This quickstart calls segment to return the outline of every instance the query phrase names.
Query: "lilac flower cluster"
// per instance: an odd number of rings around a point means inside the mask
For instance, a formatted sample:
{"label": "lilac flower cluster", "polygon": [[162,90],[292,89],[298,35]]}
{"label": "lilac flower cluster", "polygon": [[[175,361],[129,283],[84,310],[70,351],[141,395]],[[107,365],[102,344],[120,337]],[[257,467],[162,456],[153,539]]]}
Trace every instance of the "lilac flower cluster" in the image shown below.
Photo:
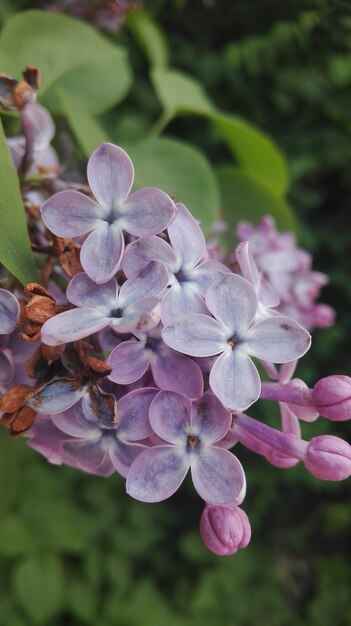
{"label": "lilac flower cluster", "polygon": [[[24,434],[30,447],[40,452],[53,464],[65,464],[105,477],[115,472],[126,478],[127,494],[144,502],[159,502],[173,495],[190,472],[195,489],[206,504],[199,530],[206,545],[217,554],[232,554],[249,543],[251,531],[246,513],[240,507],[246,492],[245,470],[231,448],[240,443],[263,456],[276,467],[290,468],[301,460],[313,475],[324,480],[342,480],[351,475],[351,446],[331,434],[303,441],[299,423],[323,416],[334,421],[351,418],[351,379],[341,375],[319,380],[312,390],[293,376],[298,360],[310,348],[311,338],[306,326],[321,325],[315,298],[325,278],[310,269],[311,258],[296,248],[291,235],[278,235],[271,219],[266,217],[257,227],[242,223],[238,229],[239,243],[229,261],[219,255],[215,260],[198,223],[183,204],[175,202],[161,189],[145,188],[131,192],[134,178],[133,164],[123,149],[105,142],[91,155],[87,171],[89,187],[79,191],[76,185],[66,186],[55,175],[36,221],[31,213],[30,231],[33,247],[48,258],[43,273],[47,289],[35,284],[28,285],[23,295],[14,283],[15,294],[0,288],[1,421],[15,434]],[[282,429],[271,428],[244,413],[259,399],[279,402]],[[34,149],[30,164],[31,172],[43,155],[42,150]],[[50,137],[38,124],[38,132]],[[41,145],[47,150],[49,139]],[[268,379],[261,382],[262,371]]]}

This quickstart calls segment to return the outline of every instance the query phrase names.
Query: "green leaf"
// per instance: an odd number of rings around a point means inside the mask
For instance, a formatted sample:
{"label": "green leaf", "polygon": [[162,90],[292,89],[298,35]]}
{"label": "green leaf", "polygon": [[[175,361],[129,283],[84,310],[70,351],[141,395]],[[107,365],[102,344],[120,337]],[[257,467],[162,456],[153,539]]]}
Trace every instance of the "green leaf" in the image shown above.
{"label": "green leaf", "polygon": [[169,52],[165,36],[158,23],[154,21],[152,15],[143,9],[139,9],[131,12],[128,16],[125,25],[130,31],[145,53],[151,66],[155,68],[165,68],[168,64],[169,56]]}
{"label": "green leaf", "polygon": [[98,114],[113,106],[125,96],[131,84],[131,72],[125,51],[105,38],[88,24],[63,14],[46,12],[37,10],[31,10],[14,15],[6,24],[0,38],[0,51],[9,57],[19,75],[26,65],[35,65],[40,68],[42,79],[42,87],[40,91],[40,99],[52,112],[61,112],[60,104],[56,96],[56,89],[60,87],[69,93],[79,107],[92,114]]}
{"label": "green leaf", "polygon": [[23,520],[18,515],[10,514],[1,521],[0,526],[0,554],[13,557],[25,554],[31,549],[31,540],[30,535]]}
{"label": "green leaf", "polygon": [[279,198],[266,187],[253,178],[251,175],[241,171],[232,165],[222,165],[216,171],[219,185],[222,197],[222,206],[224,218],[231,228],[234,228],[240,220],[247,220],[253,223],[257,223],[263,216],[268,214],[273,216],[276,220],[279,229],[295,230],[295,221],[293,213],[290,207],[283,199]]}
{"label": "green leaf", "polygon": [[220,111],[214,106],[201,86],[196,80],[185,75],[178,71],[163,69],[156,69],[150,74],[155,90],[164,110],[161,122],[158,126],[162,127],[168,124],[174,116],[185,114],[194,114],[204,116],[214,122],[234,156],[240,169],[250,174],[263,183],[279,196],[284,195],[288,185],[287,171],[284,157],[272,140],[263,133],[239,118],[228,113]]}
{"label": "green leaf", "polygon": [[49,619],[55,615],[60,607],[64,583],[62,568],[59,560],[52,556],[47,556],[40,559],[36,558],[28,558],[18,565],[14,571],[14,587],[16,595],[21,605],[28,615],[33,618],[36,622],[47,624]]}
{"label": "green leaf", "polygon": [[151,138],[137,144],[130,145],[126,148],[132,159],[135,167],[135,183],[137,187],[150,186],[159,187],[174,198],[176,202],[183,202],[195,217],[201,221],[201,225],[205,232],[209,232],[213,221],[218,218],[219,210],[219,193],[216,179],[209,163],[202,153],[196,149],[178,140],[167,138]]}
{"label": "green leaf", "polygon": [[31,251],[26,222],[24,209],[20,191],[18,176],[12,161],[3,130],[2,124],[0,119],[0,212],[1,226],[0,249],[0,261],[18,280],[24,284],[31,282],[38,282],[38,276],[33,256]]}
{"label": "green leaf", "polygon": [[66,117],[70,127],[77,140],[77,141],[85,155],[89,157],[96,148],[102,143],[109,140],[104,130],[99,124],[94,117],[79,107],[66,91],[62,89],[57,89],[57,95],[61,102],[62,110]]}

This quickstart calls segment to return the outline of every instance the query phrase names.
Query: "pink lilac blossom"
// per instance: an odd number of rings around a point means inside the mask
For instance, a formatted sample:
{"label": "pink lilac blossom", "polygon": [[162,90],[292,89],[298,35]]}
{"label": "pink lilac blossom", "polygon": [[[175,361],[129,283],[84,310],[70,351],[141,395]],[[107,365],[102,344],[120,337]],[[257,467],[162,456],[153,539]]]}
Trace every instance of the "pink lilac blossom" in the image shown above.
{"label": "pink lilac blossom", "polygon": [[[39,415],[25,433],[28,445],[56,465],[66,464],[83,471],[106,477],[116,472],[125,477],[128,495],[144,502],[157,502],[174,495],[189,471],[196,491],[206,504],[199,530],[206,546],[216,554],[233,554],[248,544],[251,535],[250,522],[240,506],[247,490],[244,470],[232,447],[240,455],[240,444],[263,456],[278,468],[291,468],[301,460],[309,472],[323,480],[343,480],[351,474],[350,445],[335,436],[325,435],[306,441],[301,436],[301,423],[314,421],[320,415],[339,421],[350,418],[351,379],[341,375],[319,380],[312,390],[294,374],[299,359],[310,348],[309,327],[320,324],[324,305],[314,304],[326,277],[311,270],[311,255],[297,248],[292,234],[278,234],[271,218],[264,218],[257,227],[243,222],[238,227],[239,244],[227,261],[236,260],[228,267],[220,250],[207,245],[200,226],[183,203],[175,203],[164,191],[148,187],[130,194],[134,176],[132,161],[121,148],[105,142],[94,153],[88,162],[88,180],[94,198],[79,192],[73,182],[69,190],[54,171],[49,187],[34,189],[40,198],[62,188],[42,205],[41,216],[31,226],[32,243],[41,246],[61,285],[65,281],[64,269],[50,253],[57,238],[74,238],[84,271],[75,274],[65,290],[48,281],[48,292],[61,306],[59,313],[43,318],[39,343],[27,344],[21,338],[22,317],[27,307],[25,296],[16,291],[22,306],[12,292],[0,288],[0,389],[4,410],[1,419],[7,426],[17,385],[24,385],[25,410]],[[30,107],[23,121],[25,139],[14,145],[23,166],[40,168],[42,154],[49,146],[54,129],[44,109]],[[250,406],[264,399],[279,402],[281,430],[274,429],[242,413]],[[262,382],[252,359],[256,359],[271,380]],[[27,186],[22,190],[25,197],[35,192]]]}

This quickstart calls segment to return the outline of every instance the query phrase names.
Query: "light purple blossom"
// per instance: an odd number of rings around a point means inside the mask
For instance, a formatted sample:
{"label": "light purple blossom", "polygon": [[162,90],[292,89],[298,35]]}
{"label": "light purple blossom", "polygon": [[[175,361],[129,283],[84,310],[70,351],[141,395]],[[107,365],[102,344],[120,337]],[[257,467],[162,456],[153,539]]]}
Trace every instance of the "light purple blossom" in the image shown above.
{"label": "light purple blossom", "polygon": [[116,471],[123,476],[127,475],[129,467],[133,461],[145,448],[139,441],[146,439],[152,432],[148,417],[150,404],[159,390],[152,388],[133,391],[123,396],[118,402],[118,417],[115,424],[108,425],[97,419],[94,414],[84,414],[80,406],[76,405],[63,413],[52,417],[53,423],[64,433],[70,436],[69,440],[62,443],[62,449],[67,456],[73,460],[83,469],[95,473],[101,466],[105,466],[107,462],[111,462]]}
{"label": "light purple blossom", "polygon": [[193,402],[179,394],[167,391],[161,391],[150,406],[150,423],[157,436],[166,442],[144,450],[133,463],[127,477],[127,491],[132,497],[147,502],[156,502],[166,499],[176,492],[190,468],[195,489],[202,498],[212,504],[227,504],[237,501],[242,501],[246,490],[245,476],[241,465],[237,458],[227,450],[215,445],[228,432],[231,422],[230,413],[225,410],[216,397],[209,393],[204,394],[201,398]]}
{"label": "light purple blossom", "polygon": [[165,343],[174,349],[192,356],[210,356],[219,354],[211,369],[209,381],[212,390],[225,406],[236,412],[241,412],[258,399],[260,392],[260,378],[250,356],[268,360],[276,363],[289,362],[303,355],[310,347],[310,334],[292,319],[280,316],[268,318],[256,324],[252,324],[257,311],[257,299],[254,289],[247,280],[237,275],[227,273],[220,276],[209,288],[206,295],[206,304],[215,319],[206,315],[198,314],[183,315],[164,329],[162,335]]}
{"label": "light purple blossom", "polygon": [[110,143],[103,143],[91,156],[88,165],[87,174],[90,187],[97,202],[77,191],[63,191],[51,197],[42,207],[42,218],[47,227],[56,235],[62,237],[78,237],[90,233],[83,243],[81,250],[81,263],[88,276],[97,283],[103,283],[113,277],[120,265],[124,249],[123,231],[139,237],[154,235],[165,229],[173,218],[175,209],[171,198],[158,188],[143,188],[129,195],[133,184],[134,172],[132,161],[124,150]]}
{"label": "light purple blossom", "polygon": [[204,301],[204,297],[207,289],[220,273],[228,271],[226,267],[217,261],[203,260],[206,250],[204,236],[198,223],[183,204],[176,204],[177,215],[168,228],[168,233],[171,245],[159,237],[143,238],[129,245],[126,250],[123,261],[123,269],[127,276],[131,276],[142,268],[151,260],[161,261],[167,267],[170,277],[170,288],[163,299],[161,307],[161,318],[164,324],[170,323],[177,317],[186,313],[206,313],[207,309]]}
{"label": "light purple blossom", "polygon": [[10,292],[4,289],[0,289],[0,335],[6,335],[11,333],[15,329],[16,325],[19,315],[20,309],[18,301],[16,297]]}
{"label": "light purple blossom", "polygon": [[160,389],[173,391],[181,393],[190,398],[197,398],[203,394],[203,377],[199,366],[191,359],[169,348],[162,340],[160,327],[159,326],[145,333],[136,333],[136,339],[119,343],[113,350],[108,359],[108,363],[113,369],[109,376],[110,380],[120,384],[128,384],[140,379],[150,366],[155,383]]}
{"label": "light purple blossom", "polygon": [[157,325],[159,321],[159,300],[157,296],[164,291],[168,280],[167,271],[161,263],[151,261],[141,272],[132,279],[128,280],[120,287],[114,278],[101,285],[97,285],[84,273],[78,274],[72,279],[67,289],[67,299],[78,308],[63,312],[50,319],[43,325],[41,335],[43,342],[48,345],[57,345],[78,340],[99,331],[108,326],[121,333],[127,333],[136,330],[143,331]]}

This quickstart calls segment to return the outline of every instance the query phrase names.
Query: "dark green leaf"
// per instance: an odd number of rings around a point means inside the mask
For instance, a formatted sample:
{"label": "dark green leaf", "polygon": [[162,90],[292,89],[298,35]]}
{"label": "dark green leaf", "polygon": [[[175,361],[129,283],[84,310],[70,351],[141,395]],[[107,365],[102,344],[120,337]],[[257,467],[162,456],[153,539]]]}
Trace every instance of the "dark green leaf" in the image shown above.
{"label": "dark green leaf", "polygon": [[64,584],[63,574],[60,561],[51,555],[40,559],[34,558],[28,558],[18,565],[14,571],[14,586],[17,597],[21,605],[28,615],[39,623],[48,624],[48,620],[56,614],[60,606]]}
{"label": "dark green leaf", "polygon": [[14,15],[6,24],[0,37],[0,50],[8,56],[19,75],[26,65],[36,65],[40,69],[42,77],[42,87],[40,91],[40,99],[52,112],[62,112],[56,94],[56,88],[59,87],[67,91],[75,101],[76,105],[93,114],[102,112],[121,100],[126,95],[131,83],[131,74],[125,51],[121,48],[111,43],[93,28],[87,24],[63,14],[46,12],[37,10],[31,10]]}
{"label": "dark green leaf", "polygon": [[23,204],[20,191],[17,173],[13,164],[3,131],[2,125],[0,119],[0,212],[1,226],[0,249],[0,261],[18,280],[24,284],[34,281],[38,282],[38,277],[33,256],[31,252]]}
{"label": "dark green leaf", "polygon": [[150,186],[159,187],[174,198],[176,202],[183,202],[197,219],[199,219],[205,232],[209,231],[214,220],[218,219],[219,207],[219,194],[217,182],[209,163],[202,153],[182,142],[171,138],[154,138],[126,147],[135,165],[136,177],[135,183],[137,187]]}
{"label": "dark green leaf", "polygon": [[282,199],[273,194],[270,189],[260,183],[248,174],[243,172],[231,165],[224,165],[216,169],[218,181],[222,196],[222,205],[224,218],[233,229],[240,220],[247,220],[253,223],[257,223],[264,215],[270,214],[276,219],[278,228],[291,230],[295,230],[295,220],[290,206]]}

